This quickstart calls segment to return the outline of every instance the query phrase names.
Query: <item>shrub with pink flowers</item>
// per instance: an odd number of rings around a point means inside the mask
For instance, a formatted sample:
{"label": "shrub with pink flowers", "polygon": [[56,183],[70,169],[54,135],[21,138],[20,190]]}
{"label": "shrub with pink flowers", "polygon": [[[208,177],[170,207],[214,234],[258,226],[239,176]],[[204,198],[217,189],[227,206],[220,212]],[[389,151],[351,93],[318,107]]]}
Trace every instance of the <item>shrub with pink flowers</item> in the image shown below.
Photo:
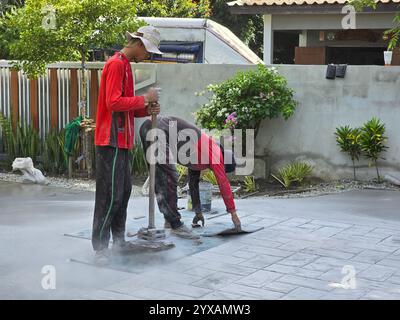
{"label": "shrub with pink flowers", "polygon": [[262,120],[282,117],[286,120],[294,114],[297,104],[293,96],[293,90],[287,86],[287,82],[285,78],[277,72],[276,68],[270,68],[260,64],[256,69],[238,72],[235,77],[218,84],[207,86],[207,91],[211,93],[208,103],[202,106],[195,114],[197,124],[208,129],[255,129],[256,136]]}
{"label": "shrub with pink flowers", "polygon": [[225,123],[225,128],[230,129],[235,129],[238,124],[237,118],[237,114],[238,113],[234,112],[230,114],[229,114],[226,119],[224,123]]}

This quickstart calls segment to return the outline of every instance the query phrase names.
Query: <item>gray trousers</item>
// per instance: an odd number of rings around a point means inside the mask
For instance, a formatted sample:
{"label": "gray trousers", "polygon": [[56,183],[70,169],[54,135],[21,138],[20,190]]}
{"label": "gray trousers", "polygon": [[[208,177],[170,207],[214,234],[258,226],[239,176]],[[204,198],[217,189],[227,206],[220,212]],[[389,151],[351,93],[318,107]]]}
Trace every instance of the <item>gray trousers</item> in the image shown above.
{"label": "gray trousers", "polygon": [[[177,195],[178,179],[178,175],[175,164],[169,164],[169,146],[167,142],[166,149],[166,164],[162,164],[156,163],[155,168],[155,192],[158,206],[160,211],[164,216],[164,217],[171,225],[173,229],[180,227],[183,224],[180,220],[181,216],[178,210],[178,199]],[[141,140],[145,152],[146,153],[151,144],[146,138],[148,132],[151,128],[151,120],[146,120],[141,127],[139,132]]]}

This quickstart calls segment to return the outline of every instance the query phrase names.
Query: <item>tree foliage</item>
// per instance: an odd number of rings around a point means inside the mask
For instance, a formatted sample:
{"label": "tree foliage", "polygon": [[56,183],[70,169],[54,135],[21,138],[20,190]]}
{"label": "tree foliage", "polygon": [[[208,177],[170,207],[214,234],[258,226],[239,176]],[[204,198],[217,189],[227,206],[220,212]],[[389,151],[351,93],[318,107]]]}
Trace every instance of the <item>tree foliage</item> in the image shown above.
{"label": "tree foliage", "polygon": [[225,26],[235,34],[259,56],[262,57],[263,53],[263,22],[262,15],[234,15],[230,13],[229,7],[227,4],[228,0],[210,0],[212,10],[211,13],[211,19]]}
{"label": "tree foliage", "polygon": [[136,18],[136,8],[135,1],[129,0],[99,0],[95,1],[89,0],[26,0],[25,6],[13,9],[1,19],[0,24],[6,31],[0,38],[7,42],[7,47],[13,59],[17,60],[15,65],[18,69],[22,68],[32,78],[44,73],[46,64],[59,61],[86,60],[90,48],[104,48],[125,42],[124,35],[126,30],[136,31],[140,24]]}
{"label": "tree foliage", "polygon": [[142,2],[138,8],[138,16],[149,17],[170,17],[193,18],[205,18],[209,17],[210,13],[210,4],[209,0],[142,0]]}

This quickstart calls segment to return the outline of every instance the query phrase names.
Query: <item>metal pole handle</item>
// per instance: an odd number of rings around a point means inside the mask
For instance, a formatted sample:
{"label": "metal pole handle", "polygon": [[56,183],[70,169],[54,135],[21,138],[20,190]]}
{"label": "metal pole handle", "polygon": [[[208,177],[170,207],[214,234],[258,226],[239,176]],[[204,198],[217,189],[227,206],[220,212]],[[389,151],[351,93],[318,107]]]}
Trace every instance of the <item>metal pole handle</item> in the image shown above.
{"label": "metal pole handle", "polygon": [[[150,161],[149,176],[149,224],[148,229],[155,229],[155,166],[154,161]],[[155,136],[155,130],[153,130],[157,128],[157,115],[152,114],[151,117],[152,124],[151,129],[152,127],[151,136],[151,140],[154,144],[155,142],[154,140]],[[155,155],[151,154],[152,158]]]}

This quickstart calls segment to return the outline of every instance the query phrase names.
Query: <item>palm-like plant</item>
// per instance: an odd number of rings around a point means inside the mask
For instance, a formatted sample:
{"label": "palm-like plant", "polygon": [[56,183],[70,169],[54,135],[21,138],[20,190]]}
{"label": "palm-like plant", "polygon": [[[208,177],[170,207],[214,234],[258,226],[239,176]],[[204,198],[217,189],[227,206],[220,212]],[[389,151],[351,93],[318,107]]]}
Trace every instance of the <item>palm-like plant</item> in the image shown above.
{"label": "palm-like plant", "polygon": [[0,127],[2,131],[2,137],[5,151],[8,157],[8,161],[12,160],[11,161],[15,158],[16,154],[15,150],[16,140],[13,130],[12,126],[12,122],[11,119],[7,119],[1,112],[0,114]]}
{"label": "palm-like plant", "polygon": [[362,133],[360,141],[361,141],[361,147],[363,152],[368,159],[370,159],[370,165],[375,165],[378,179],[378,183],[381,181],[378,167],[378,159],[385,159],[380,156],[382,152],[386,151],[388,148],[385,144],[388,138],[384,135],[385,133],[385,124],[381,123],[379,119],[375,117],[365,123],[361,129]]}
{"label": "palm-like plant", "polygon": [[146,175],[148,170],[147,165],[145,154],[141,141],[137,139],[135,142],[135,146],[130,152],[130,157],[131,163],[132,173],[137,176],[142,176]]}
{"label": "palm-like plant", "polygon": [[244,182],[244,189],[247,193],[254,192],[257,190],[257,186],[255,181],[254,176],[246,176],[244,179],[243,184]]}
{"label": "palm-like plant", "polygon": [[40,149],[40,140],[38,132],[33,128],[29,126],[25,125],[17,124],[14,132],[12,125],[12,119],[7,119],[4,115],[0,113],[0,127],[2,131],[4,145],[7,156],[7,161],[9,165],[16,157],[31,157],[34,162],[35,162]]}
{"label": "palm-like plant", "polygon": [[361,129],[357,128],[351,128],[348,125],[337,128],[335,134],[337,143],[341,149],[342,152],[348,153],[351,158],[353,164],[354,180],[356,180],[356,173],[355,160],[359,161],[359,156],[360,158],[362,152],[361,145],[361,137],[362,133]]}
{"label": "palm-like plant", "polygon": [[293,182],[302,183],[305,177],[311,174],[313,168],[309,164],[300,162],[295,162],[285,166],[279,170],[277,175],[271,174],[273,178],[280,182],[287,190]]}
{"label": "palm-like plant", "polygon": [[182,165],[178,164],[176,166],[176,170],[178,174],[178,182],[181,183],[183,182],[188,173],[188,168]]}
{"label": "palm-like plant", "polygon": [[214,174],[211,170],[206,170],[205,172],[201,174],[201,179],[206,182],[210,183],[215,186],[218,185],[218,182]]}
{"label": "palm-like plant", "polygon": [[48,173],[59,174],[63,174],[67,169],[68,157],[65,152],[64,145],[64,133],[62,129],[60,132],[56,131],[52,131],[47,134],[44,142],[42,146],[42,168]]}

